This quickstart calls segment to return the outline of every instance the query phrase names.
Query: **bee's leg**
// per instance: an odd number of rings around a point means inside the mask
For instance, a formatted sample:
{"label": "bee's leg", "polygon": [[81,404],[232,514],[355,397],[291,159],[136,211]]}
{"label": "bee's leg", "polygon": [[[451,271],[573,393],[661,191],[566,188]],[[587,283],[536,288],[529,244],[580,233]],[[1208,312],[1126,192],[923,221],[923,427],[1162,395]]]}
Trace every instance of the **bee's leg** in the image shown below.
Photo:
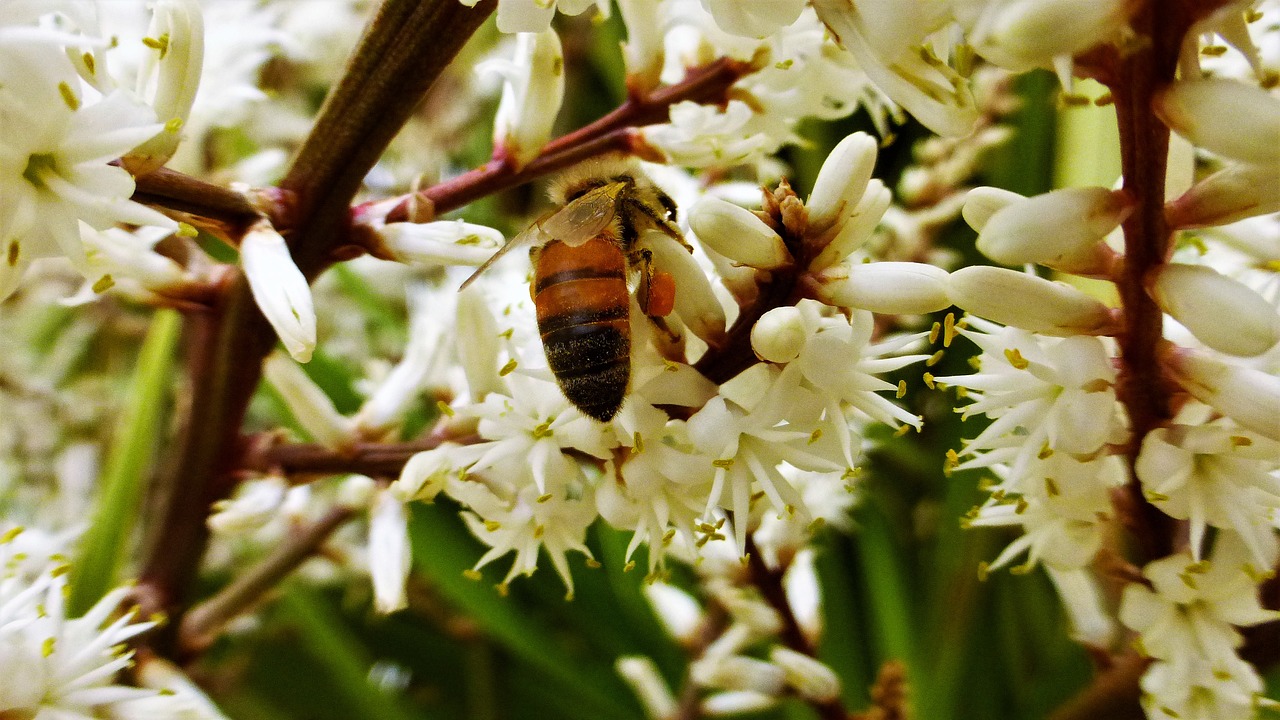
{"label": "bee's leg", "polygon": [[646,216],[652,223],[653,227],[680,243],[685,249],[692,253],[692,248],[685,239],[676,222],[676,206],[673,200],[663,192],[654,188],[657,198],[664,211],[661,215],[648,204],[633,200],[629,201],[632,208]]}
{"label": "bee's leg", "polygon": [[664,319],[668,315],[673,311],[676,290],[673,276],[668,273],[654,270],[651,250],[642,249],[637,252],[638,257],[636,264],[640,270],[640,279],[637,291],[637,300],[641,310],[655,327],[659,330],[672,342],[679,342],[680,334],[672,329]]}

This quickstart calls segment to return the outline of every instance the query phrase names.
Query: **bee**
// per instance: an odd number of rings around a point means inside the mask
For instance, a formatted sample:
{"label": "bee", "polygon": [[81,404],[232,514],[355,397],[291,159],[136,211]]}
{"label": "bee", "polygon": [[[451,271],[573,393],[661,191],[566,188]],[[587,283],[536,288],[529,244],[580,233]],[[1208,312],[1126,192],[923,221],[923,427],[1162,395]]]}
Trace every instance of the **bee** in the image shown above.
{"label": "bee", "polygon": [[677,208],[673,200],[646,176],[633,161],[619,160],[589,164],[564,174],[548,193],[558,208],[543,216],[487,260],[459,289],[464,289],[510,249],[528,242],[536,243],[529,253],[535,269],[530,291],[535,307],[538,327],[550,368],[564,396],[584,414],[602,423],[611,420],[620,409],[627,392],[631,372],[630,275],[637,274],[636,293],[639,308],[661,331],[674,335],[662,319],[674,309],[675,285],[671,274],[654,270],[651,251],[639,246],[641,236],[656,229],[689,248],[676,223]]}

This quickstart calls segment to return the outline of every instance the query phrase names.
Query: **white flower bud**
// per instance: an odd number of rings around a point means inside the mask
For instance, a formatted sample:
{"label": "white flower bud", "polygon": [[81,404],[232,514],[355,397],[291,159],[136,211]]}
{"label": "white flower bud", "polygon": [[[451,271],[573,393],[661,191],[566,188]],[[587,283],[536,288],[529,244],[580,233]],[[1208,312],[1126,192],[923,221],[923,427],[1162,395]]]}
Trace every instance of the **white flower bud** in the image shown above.
{"label": "white flower bud", "polygon": [[693,597],[678,587],[659,582],[642,585],[643,594],[653,608],[656,616],[670,635],[681,643],[691,643],[695,641],[700,627],[702,616],[701,608]]}
{"label": "white flower bud", "polygon": [[803,348],[807,335],[800,312],[795,306],[785,306],[770,310],[761,317],[752,328],[751,335],[752,346],[757,356],[762,360],[775,363],[786,363],[795,359]]}
{"label": "white flower bud", "polygon": [[305,277],[293,261],[283,237],[264,219],[254,225],[245,236],[240,246],[241,264],[255,301],[266,318],[277,333],[289,354],[300,363],[309,361],[316,342],[316,319],[310,288]]}
{"label": "white flower bud", "polygon": [[818,174],[813,190],[806,204],[810,226],[821,228],[833,223],[857,207],[865,192],[877,158],[878,145],[874,138],[863,132],[856,132],[846,137],[831,151]]}
{"label": "white flower bud", "polygon": [[181,131],[190,114],[203,71],[204,47],[204,30],[200,4],[195,0],[161,0],[154,5],[148,37],[156,41],[159,47],[149,47],[138,75],[137,93],[153,106],[158,121],[164,124],[164,130],[122,157],[122,165],[134,176],[146,175],[164,165],[175,153],[182,137]]}
{"label": "white flower bud", "polygon": [[880,180],[872,179],[867,184],[866,189],[857,205],[851,211],[846,207],[844,217],[837,220],[842,223],[836,236],[809,265],[809,269],[815,272],[820,271],[842,261],[869,239],[892,201],[892,195]]}
{"label": "white flower bud", "polygon": [[1099,301],[1070,286],[1013,270],[984,266],[973,266],[954,271],[949,277],[949,296],[952,303],[975,315],[1003,324],[1050,336],[1095,335],[1111,335],[1118,329],[1111,310]]}
{"label": "white flower bud", "polygon": [[1072,637],[1078,641],[1102,647],[1108,646],[1115,634],[1115,622],[1104,605],[1101,591],[1093,573],[1084,569],[1060,570],[1045,562],[1044,567],[1059,594],[1072,626]]}
{"label": "white flower bud", "polygon": [[1155,96],[1154,110],[1169,127],[1198,146],[1220,155],[1250,163],[1275,166],[1280,160],[1280,99],[1259,87],[1228,79],[1200,79],[1175,82]]}
{"label": "white flower bud", "polygon": [[715,197],[708,196],[699,201],[690,212],[690,226],[701,242],[711,249],[738,264],[761,269],[776,269],[791,264],[792,258],[781,238],[755,214],[737,205]]}
{"label": "white flower bud", "polygon": [[277,516],[284,501],[288,486],[282,477],[270,476],[241,484],[232,498],[216,502],[213,506],[214,513],[208,517],[206,524],[213,531],[219,533],[242,533],[258,529]]}
{"label": "white flower bud", "polygon": [[962,211],[962,218],[975,230],[981,232],[992,215],[1014,202],[1026,199],[1024,196],[1012,191],[993,187],[983,186],[972,189],[966,194]]}
{"label": "white flower bud", "polygon": [[522,32],[518,35],[515,56],[513,61],[491,60],[476,67],[478,72],[498,72],[506,82],[496,115],[494,139],[495,147],[503,149],[517,169],[522,167],[535,157],[550,137],[554,122],[562,103],[564,90],[564,60],[560,39],[554,30],[546,29],[540,32]]}
{"label": "white flower bud", "polygon": [[616,671],[628,684],[643,706],[647,717],[651,720],[661,720],[675,716],[678,706],[675,698],[666,684],[656,665],[650,658],[641,656],[625,656],[618,658],[615,664]]}
{"label": "white flower bud", "polygon": [[1229,224],[1240,220],[1280,211],[1280,165],[1255,165],[1243,163],[1233,163],[1195,184],[1184,194],[1166,206],[1166,219],[1172,229],[1186,229]]}
{"label": "white flower bud", "polygon": [[478,402],[490,393],[503,391],[506,385],[499,373],[498,357],[500,348],[499,332],[493,316],[490,312],[484,295],[478,286],[474,285],[458,294],[456,327],[468,329],[466,333],[457,333],[459,363],[464,371],[472,400]]}
{"label": "white flower bud", "polygon": [[1262,354],[1280,341],[1280,316],[1267,301],[1250,288],[1206,266],[1171,263],[1161,267],[1151,280],[1148,292],[1161,308],[1184,326],[1199,340],[1215,350],[1236,356],[1254,356]]}
{"label": "white flower bud", "polygon": [[773,696],[779,695],[785,686],[785,674],[782,668],[765,661],[742,655],[705,656],[690,664],[690,679],[699,686],[729,690],[751,690]]}
{"label": "white flower bud", "polygon": [[628,90],[643,94],[659,86],[664,61],[664,18],[659,12],[659,0],[619,0],[618,5],[627,33],[627,40],[622,43],[627,75]]}
{"label": "white flower bud", "polygon": [[1005,68],[1019,72],[1041,67],[1049,67],[1056,57],[1074,55],[1117,36],[1125,25],[1131,3],[1124,0],[1016,0],[999,10],[975,30],[972,41],[980,53]]}
{"label": "white flower bud", "polygon": [[768,710],[777,704],[778,698],[774,696],[752,691],[734,691],[712,694],[702,701],[700,711],[702,715],[714,717],[723,716],[731,716]]}
{"label": "white flower bud", "polygon": [[794,689],[802,698],[818,702],[829,702],[839,697],[841,686],[839,678],[831,668],[812,657],[781,646],[775,646],[770,651],[770,660],[784,670],[787,685]]}
{"label": "white flower bud", "polygon": [[442,491],[449,476],[455,470],[446,451],[442,448],[415,453],[405,464],[397,481],[390,486],[390,489],[402,503],[416,500],[430,502]]}
{"label": "white flower bud", "polygon": [[1235,365],[1189,350],[1182,350],[1168,360],[1168,369],[1172,378],[1192,396],[1243,426],[1280,442],[1280,377],[1259,370]]}
{"label": "white flower bud", "polygon": [[682,245],[659,231],[650,231],[641,239],[644,246],[652,251],[656,267],[671,274],[675,282],[675,312],[684,322],[692,333],[713,346],[721,344],[725,337],[726,316],[723,307],[717,299],[707,276],[695,259]]}
{"label": "white flower bud", "polygon": [[903,262],[878,262],[850,265],[842,264],[827,269],[818,275],[821,285],[819,291],[820,299],[831,305],[864,309],[872,312],[892,314],[920,314],[934,312],[948,307],[951,303],[948,293],[948,273],[940,268],[923,263]]}
{"label": "white flower bud", "polygon": [[505,242],[502,233],[486,226],[456,221],[439,221],[427,223],[393,223],[379,228],[378,233],[388,250],[401,262],[431,265],[457,265],[480,266]]}
{"label": "white flower bud", "polygon": [[1035,263],[1053,266],[1065,258],[1077,257],[1104,239],[1129,213],[1132,207],[1123,193],[1099,187],[1063,189],[1013,202],[995,211],[982,225],[976,247],[988,257],[1003,264],[1016,265]]}
{"label": "white flower bud", "polygon": [[367,476],[359,474],[351,474],[342,480],[338,486],[338,492],[335,500],[336,504],[350,508],[362,509],[369,507],[374,499],[375,494],[379,491],[378,482]]}
{"label": "white flower bud", "polygon": [[373,585],[375,604],[379,612],[388,613],[405,607],[407,603],[405,585],[411,562],[411,553],[407,525],[407,516],[403,504],[390,493],[385,490],[377,494],[369,524],[369,546],[368,550],[371,580]]}
{"label": "white flower bud", "polygon": [[807,547],[797,553],[782,579],[787,598],[797,623],[804,634],[815,645],[821,636],[823,627],[822,597],[820,584],[814,564],[814,551]]}
{"label": "white flower bud", "polygon": [[314,441],[329,447],[340,448],[351,441],[351,421],[340,413],[326,393],[294,362],[274,353],[264,363],[264,377],[279,394],[296,420]]}

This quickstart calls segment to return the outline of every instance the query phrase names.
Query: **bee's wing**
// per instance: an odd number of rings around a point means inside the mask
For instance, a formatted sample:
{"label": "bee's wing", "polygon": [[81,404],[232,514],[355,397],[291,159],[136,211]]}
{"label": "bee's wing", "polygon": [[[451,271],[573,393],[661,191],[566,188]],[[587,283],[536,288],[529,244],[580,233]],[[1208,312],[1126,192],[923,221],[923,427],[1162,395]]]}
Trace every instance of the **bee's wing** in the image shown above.
{"label": "bee's wing", "polygon": [[464,290],[486,271],[499,259],[512,249],[526,243],[543,234],[537,222],[524,231],[512,238],[489,258],[470,276],[465,280],[459,288],[459,292]]}
{"label": "bee's wing", "polygon": [[537,223],[543,234],[570,246],[578,246],[598,236],[613,220],[617,211],[617,197],[626,185],[622,182],[615,182],[594,189],[577,198],[549,217]]}
{"label": "bee's wing", "polygon": [[616,198],[626,184],[617,182],[594,189],[574,200],[564,207],[545,215],[525,230],[510,240],[483,264],[460,286],[459,291],[464,290],[498,260],[513,248],[543,237],[558,240],[572,246],[578,246],[600,234],[612,221],[616,214]]}

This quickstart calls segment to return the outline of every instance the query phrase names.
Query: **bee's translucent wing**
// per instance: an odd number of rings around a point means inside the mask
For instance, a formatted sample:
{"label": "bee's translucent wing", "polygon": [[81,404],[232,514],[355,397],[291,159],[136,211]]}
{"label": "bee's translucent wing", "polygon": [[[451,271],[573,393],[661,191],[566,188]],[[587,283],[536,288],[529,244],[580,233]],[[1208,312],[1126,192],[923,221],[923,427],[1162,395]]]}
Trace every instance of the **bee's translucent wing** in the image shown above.
{"label": "bee's translucent wing", "polygon": [[528,228],[510,240],[473,273],[460,287],[459,291],[464,290],[497,261],[513,248],[543,237],[560,241],[572,246],[578,246],[600,234],[612,221],[616,214],[616,198],[625,186],[623,182],[616,182],[591,190],[562,208],[542,217]]}
{"label": "bee's translucent wing", "polygon": [[465,280],[459,288],[459,292],[464,290],[486,271],[499,259],[512,249],[529,241],[542,234],[539,225],[536,223],[511,239],[490,257],[470,276]]}
{"label": "bee's translucent wing", "polygon": [[614,219],[617,209],[617,198],[626,185],[622,182],[615,182],[591,190],[567,204],[564,208],[537,224],[543,235],[571,246],[578,246],[598,236]]}

